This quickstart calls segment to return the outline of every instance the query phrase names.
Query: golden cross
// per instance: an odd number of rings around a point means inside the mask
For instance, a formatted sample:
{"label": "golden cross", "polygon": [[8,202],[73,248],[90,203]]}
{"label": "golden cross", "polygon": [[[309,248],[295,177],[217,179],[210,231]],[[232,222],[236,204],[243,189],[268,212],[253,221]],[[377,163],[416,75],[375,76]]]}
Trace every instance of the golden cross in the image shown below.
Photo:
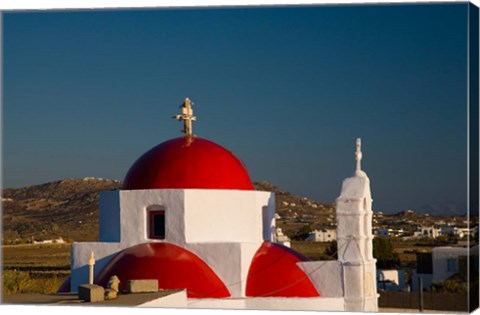
{"label": "golden cross", "polygon": [[184,102],[181,106],[182,110],[182,114],[172,117],[178,120],[183,120],[184,124],[184,128],[183,131],[186,135],[187,136],[192,136],[192,121],[196,121],[196,116],[193,115],[193,110],[192,108],[193,102],[191,102],[189,98],[186,98]]}

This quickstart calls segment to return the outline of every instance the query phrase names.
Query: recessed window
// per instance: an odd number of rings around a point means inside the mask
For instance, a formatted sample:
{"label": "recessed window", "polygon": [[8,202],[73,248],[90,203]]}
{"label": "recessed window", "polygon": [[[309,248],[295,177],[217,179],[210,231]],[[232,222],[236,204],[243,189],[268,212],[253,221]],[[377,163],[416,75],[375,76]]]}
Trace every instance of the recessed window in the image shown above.
{"label": "recessed window", "polygon": [[148,213],[148,225],[149,229],[148,232],[149,238],[154,239],[164,239],[165,237],[165,211],[163,210],[150,210]]}
{"label": "recessed window", "polygon": [[458,269],[457,260],[456,258],[448,258],[447,261],[447,271],[450,272],[457,272]]}

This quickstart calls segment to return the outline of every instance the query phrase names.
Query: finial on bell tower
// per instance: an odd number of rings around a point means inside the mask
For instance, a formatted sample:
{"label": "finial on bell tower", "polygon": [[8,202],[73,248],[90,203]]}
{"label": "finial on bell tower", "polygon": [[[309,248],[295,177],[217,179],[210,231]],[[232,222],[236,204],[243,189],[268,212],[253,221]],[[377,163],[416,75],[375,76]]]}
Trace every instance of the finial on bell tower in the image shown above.
{"label": "finial on bell tower", "polygon": [[356,141],[356,150],[355,154],[356,166],[356,171],[360,171],[361,169],[361,161],[362,157],[361,146],[361,138],[357,138]]}
{"label": "finial on bell tower", "polygon": [[182,109],[182,114],[171,117],[178,120],[183,120],[184,125],[183,134],[184,132],[187,137],[189,137],[193,135],[192,130],[192,121],[196,121],[196,116],[193,115],[193,108],[192,110],[193,103],[189,98],[185,98],[185,99],[184,103],[179,107]]}
{"label": "finial on bell tower", "polygon": [[355,154],[356,166],[355,175],[358,176],[366,176],[366,174],[365,172],[361,170],[361,165],[362,155],[363,157],[361,150],[361,138],[357,138],[356,141],[356,150]]}

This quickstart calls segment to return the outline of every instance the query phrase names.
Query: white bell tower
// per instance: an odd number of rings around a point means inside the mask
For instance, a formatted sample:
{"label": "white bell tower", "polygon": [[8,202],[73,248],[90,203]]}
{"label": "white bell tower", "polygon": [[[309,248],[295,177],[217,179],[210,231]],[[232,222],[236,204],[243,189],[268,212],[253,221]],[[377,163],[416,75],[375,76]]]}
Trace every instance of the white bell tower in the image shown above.
{"label": "white bell tower", "polygon": [[378,311],[378,297],[376,287],[376,261],[373,257],[372,212],[372,202],[369,179],[366,173],[362,171],[360,162],[362,158],[361,141],[358,137],[356,141],[356,150],[355,154],[356,166],[355,175],[343,181],[341,194],[336,200],[337,239],[338,253],[338,260],[342,263],[343,271],[345,306],[345,311]]}

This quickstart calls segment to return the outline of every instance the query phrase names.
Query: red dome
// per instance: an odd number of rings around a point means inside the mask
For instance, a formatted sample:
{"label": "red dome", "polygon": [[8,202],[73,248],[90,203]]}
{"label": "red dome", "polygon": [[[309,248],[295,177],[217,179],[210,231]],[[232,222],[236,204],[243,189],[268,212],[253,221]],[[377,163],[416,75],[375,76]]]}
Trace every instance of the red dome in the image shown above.
{"label": "red dome", "polygon": [[296,263],[309,260],[308,258],[284,246],[277,244],[268,242],[264,242],[255,254],[248,272],[246,288],[246,295],[250,297],[318,297],[319,294],[307,275],[303,271]]}
{"label": "red dome", "polygon": [[214,298],[229,297],[230,293],[222,281],[208,265],[195,254],[181,247],[165,242],[156,242],[154,243],[145,243],[133,246],[122,251],[113,258],[102,270],[95,279],[95,282],[105,287],[111,276],[117,275],[125,289],[128,280],[137,279],[158,279],[159,289],[187,289],[187,296],[198,298]]}
{"label": "red dome", "polygon": [[239,159],[235,157],[232,153],[219,145],[207,140],[196,137],[179,137],[160,144],[142,155],[132,166],[125,177],[122,188],[124,190],[149,189],[173,189],[177,188],[184,189],[192,188],[211,189],[254,190],[254,188],[247,171]]}

